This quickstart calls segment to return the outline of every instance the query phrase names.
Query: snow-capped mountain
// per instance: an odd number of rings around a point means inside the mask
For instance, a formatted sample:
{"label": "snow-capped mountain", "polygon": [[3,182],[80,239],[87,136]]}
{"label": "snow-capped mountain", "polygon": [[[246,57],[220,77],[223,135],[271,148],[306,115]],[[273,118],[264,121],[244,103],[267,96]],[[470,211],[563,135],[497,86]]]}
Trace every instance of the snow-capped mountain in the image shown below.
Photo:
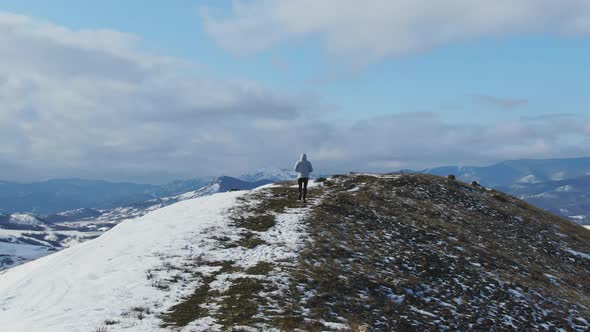
{"label": "snow-capped mountain", "polygon": [[131,218],[136,218],[142,216],[147,213],[171,204],[181,201],[198,197],[206,196],[221,192],[233,190],[249,190],[272,182],[268,180],[263,180],[255,182],[250,182],[244,181],[228,176],[222,176],[215,179],[205,186],[196,190],[183,193],[178,195],[167,197],[154,199],[134,204],[109,210],[104,210],[100,216],[94,220],[102,221],[119,221]]}
{"label": "snow-capped mountain", "polygon": [[432,168],[427,169],[419,172],[430,174],[445,176],[449,174],[453,174],[459,179],[466,182],[477,181],[482,184],[490,187],[505,186],[511,185],[515,183],[534,183],[548,181],[556,181],[565,179],[578,177],[590,174],[590,157],[584,158],[543,159],[535,160],[522,160],[506,161],[489,166],[483,166],[479,167],[471,166],[451,166]]}
{"label": "snow-capped mountain", "polygon": [[[55,179],[41,182],[23,183],[0,181],[0,212],[7,214],[19,212],[31,213],[37,215],[49,215],[89,208],[90,207],[97,210],[106,210],[154,199],[170,197],[197,190],[217,180],[213,177],[203,177],[194,179],[178,180],[161,185],[145,184],[78,179]],[[286,169],[265,168],[240,177],[239,179],[246,182],[280,181],[294,179],[295,173]]]}
{"label": "snow-capped mountain", "polygon": [[264,186],[251,191],[227,192],[184,200],[134,219],[124,221],[100,237],[0,273],[0,322],[6,331],[204,331],[249,330],[364,330],[395,331],[466,330],[529,331],[548,330],[587,331],[590,327],[590,231],[500,192],[424,174],[364,175],[335,176],[320,183],[311,182],[308,203],[297,201],[297,191],[292,182]]}
{"label": "snow-capped mountain", "polygon": [[267,168],[263,168],[256,171],[246,174],[239,176],[239,179],[249,182],[255,182],[265,180],[275,182],[287,180],[292,180],[296,178],[296,173],[292,170],[287,169]]}
{"label": "snow-capped mountain", "polygon": [[577,178],[555,181],[548,181],[533,183],[521,183],[515,184],[505,187],[498,187],[497,189],[507,192],[530,203],[552,212],[563,216],[581,224],[590,224],[590,176],[582,176]]}
{"label": "snow-capped mountain", "polygon": [[35,230],[43,230],[49,228],[48,222],[40,217],[27,213],[14,213],[8,215],[4,214],[0,214],[0,229],[12,229]]}
{"label": "snow-capped mountain", "polygon": [[[267,180],[255,182],[248,182],[226,176],[222,176],[215,179],[207,185],[199,189],[168,197],[153,199],[116,208],[103,210],[87,208],[76,209],[40,217],[29,214],[16,213],[9,215],[0,215],[0,243],[4,243],[4,246],[0,246],[0,270],[8,268],[39,257],[97,237],[123,220],[141,217],[150,212],[180,201],[210,195],[235,189],[241,190],[254,188],[271,182]],[[29,254],[34,251],[34,255]]]}
{"label": "snow-capped mountain", "polygon": [[77,179],[59,179],[30,183],[1,182],[0,191],[0,209],[3,213],[30,212],[38,215],[43,214],[51,214],[63,211],[91,207],[99,209],[109,209],[155,198],[172,196],[201,188],[212,180],[208,178],[176,181],[162,185],[127,183]]}
{"label": "snow-capped mountain", "polygon": [[55,222],[78,221],[90,219],[97,218],[103,214],[100,210],[88,208],[81,208],[79,209],[70,210],[49,215],[45,216],[44,219],[49,222],[55,223]]}

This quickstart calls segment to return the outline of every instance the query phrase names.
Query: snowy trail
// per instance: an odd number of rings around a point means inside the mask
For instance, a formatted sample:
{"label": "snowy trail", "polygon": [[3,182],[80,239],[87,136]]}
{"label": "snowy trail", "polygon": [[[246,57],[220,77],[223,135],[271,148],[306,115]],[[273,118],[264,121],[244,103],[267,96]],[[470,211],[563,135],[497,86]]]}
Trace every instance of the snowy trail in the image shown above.
{"label": "snowy trail", "polygon": [[[147,270],[161,265],[163,257],[171,257],[171,261],[179,259],[189,237],[195,241],[206,236],[202,232],[208,228],[227,224],[226,212],[244,192],[220,194],[184,201],[152,212],[140,218],[123,222],[99,238],[78,245],[3,272],[0,276],[0,319],[3,331],[93,331],[109,318],[117,318],[126,310],[146,304],[158,303],[164,309],[186,294],[186,290],[174,289],[164,292],[154,287],[145,275]],[[143,331],[148,325],[150,330],[157,330],[156,318],[148,317],[129,330]]]}

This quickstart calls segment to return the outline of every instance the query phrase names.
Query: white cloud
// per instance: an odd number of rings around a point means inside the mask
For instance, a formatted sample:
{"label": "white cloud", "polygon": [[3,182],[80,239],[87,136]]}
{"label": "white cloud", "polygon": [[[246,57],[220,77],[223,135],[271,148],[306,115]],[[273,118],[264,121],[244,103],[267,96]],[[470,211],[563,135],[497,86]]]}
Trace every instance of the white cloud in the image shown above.
{"label": "white cloud", "polygon": [[519,108],[525,107],[528,105],[529,101],[526,99],[502,98],[494,96],[489,95],[475,94],[470,94],[469,97],[475,102],[487,106],[500,109],[507,110],[513,110]]}
{"label": "white cloud", "polygon": [[163,176],[197,175],[223,169],[217,161],[224,154],[247,154],[255,148],[247,143],[248,134],[255,130],[254,123],[271,123],[300,117],[314,98],[307,96],[285,95],[246,80],[220,80],[200,75],[192,64],[173,58],[152,54],[142,49],[140,41],[136,36],[108,30],[73,30],[13,14],[0,14],[0,131],[2,135],[0,149],[2,164],[19,164],[21,169],[10,168],[21,174],[3,169],[2,178],[31,177],[22,170],[29,169],[38,176]]}
{"label": "white cloud", "polygon": [[408,113],[364,120],[348,127],[324,121],[326,113],[333,112],[333,106],[323,104],[320,97],[311,95],[285,94],[246,80],[222,80],[200,74],[196,66],[181,60],[145,52],[138,37],[114,31],[72,30],[20,16],[0,14],[0,164],[0,180],[28,180],[51,177],[88,177],[127,180],[162,180],[203,175],[236,174],[261,167],[290,167],[301,152],[308,152],[317,169],[348,170],[390,170],[396,166],[419,167],[441,164],[460,164],[526,157],[550,157],[590,155],[590,145],[569,143],[590,140],[587,123],[571,117],[524,119],[516,122],[471,126],[446,123],[434,113]]}
{"label": "white cloud", "polygon": [[238,54],[246,54],[263,51],[282,43],[309,38],[317,38],[327,52],[348,62],[364,65],[386,57],[402,55],[424,51],[451,43],[489,37],[517,34],[546,32],[562,34],[590,34],[590,0],[500,0],[494,1],[448,0],[419,1],[411,0],[282,0],[253,0],[249,1],[234,1],[231,13],[226,17],[203,10],[202,15],[205,29],[221,46]]}

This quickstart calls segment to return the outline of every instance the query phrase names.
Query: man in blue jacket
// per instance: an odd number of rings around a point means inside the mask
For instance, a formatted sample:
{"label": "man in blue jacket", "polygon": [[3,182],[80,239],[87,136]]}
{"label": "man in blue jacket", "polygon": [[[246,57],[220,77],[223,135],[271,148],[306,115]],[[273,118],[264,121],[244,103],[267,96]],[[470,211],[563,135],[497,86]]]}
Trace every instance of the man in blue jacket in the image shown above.
{"label": "man in blue jacket", "polygon": [[300,200],[303,198],[304,201],[306,201],[307,187],[310,174],[313,170],[311,163],[307,159],[306,154],[302,154],[300,159],[295,165],[294,170],[298,173],[299,199]]}

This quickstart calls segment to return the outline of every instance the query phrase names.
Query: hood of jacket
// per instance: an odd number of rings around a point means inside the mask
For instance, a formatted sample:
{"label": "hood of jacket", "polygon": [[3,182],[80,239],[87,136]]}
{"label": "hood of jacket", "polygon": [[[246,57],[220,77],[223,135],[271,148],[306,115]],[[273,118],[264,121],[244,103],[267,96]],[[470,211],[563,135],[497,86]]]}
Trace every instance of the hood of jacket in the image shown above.
{"label": "hood of jacket", "polygon": [[307,157],[305,153],[303,153],[300,158],[301,161],[307,161]]}

